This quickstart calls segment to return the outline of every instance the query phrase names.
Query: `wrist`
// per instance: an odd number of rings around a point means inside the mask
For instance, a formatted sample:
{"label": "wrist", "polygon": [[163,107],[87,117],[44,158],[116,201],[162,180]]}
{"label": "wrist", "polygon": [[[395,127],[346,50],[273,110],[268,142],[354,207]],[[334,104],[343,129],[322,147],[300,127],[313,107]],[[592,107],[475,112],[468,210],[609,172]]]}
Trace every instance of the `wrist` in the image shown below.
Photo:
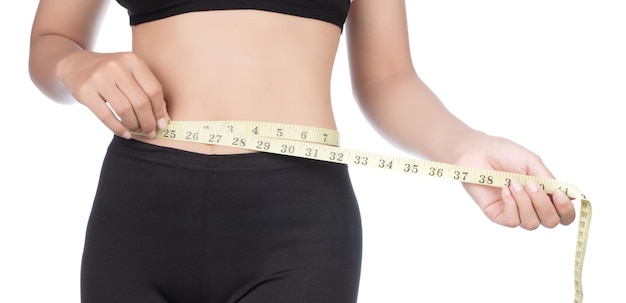
{"label": "wrist", "polygon": [[76,65],[76,62],[81,60],[81,57],[92,54],[92,52],[85,50],[76,50],[66,54],[66,55],[60,58],[54,68],[54,73],[57,81],[65,85],[64,81],[74,72],[72,71]]}
{"label": "wrist", "polygon": [[485,147],[483,143],[491,138],[491,136],[481,131],[471,129],[466,132],[461,134],[450,144],[451,148],[450,158],[445,162],[452,163],[457,163],[462,156],[469,153],[469,151]]}
{"label": "wrist", "polygon": [[71,51],[59,59],[54,67],[54,71],[55,89],[58,93],[58,97],[56,98],[59,102],[68,104],[77,102],[71,91],[72,82],[78,72],[76,68],[84,67],[84,62],[89,61],[93,61],[93,58],[89,58],[95,53],[83,49],[79,50]]}

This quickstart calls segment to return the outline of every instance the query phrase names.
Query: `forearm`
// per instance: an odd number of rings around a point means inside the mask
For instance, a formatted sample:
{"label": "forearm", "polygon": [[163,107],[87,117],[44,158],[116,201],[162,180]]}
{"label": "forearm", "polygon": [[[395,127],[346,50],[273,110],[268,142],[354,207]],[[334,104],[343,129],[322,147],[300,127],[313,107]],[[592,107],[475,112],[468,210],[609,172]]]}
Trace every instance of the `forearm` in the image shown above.
{"label": "forearm", "polygon": [[437,161],[451,162],[455,161],[461,151],[477,136],[482,136],[483,134],[474,130],[460,120],[447,109],[438,98],[414,72],[407,70],[407,72],[398,73],[368,86],[356,92],[359,103],[364,113],[376,129],[392,143],[403,149]]}

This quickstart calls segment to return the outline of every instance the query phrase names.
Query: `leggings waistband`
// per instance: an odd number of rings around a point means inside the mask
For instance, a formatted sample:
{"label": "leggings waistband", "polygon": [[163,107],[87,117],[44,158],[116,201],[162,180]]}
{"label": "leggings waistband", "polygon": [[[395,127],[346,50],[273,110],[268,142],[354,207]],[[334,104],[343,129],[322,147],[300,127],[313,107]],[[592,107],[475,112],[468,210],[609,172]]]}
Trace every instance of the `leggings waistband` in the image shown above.
{"label": "leggings waistband", "polygon": [[346,166],[343,164],[331,163],[318,160],[307,159],[290,156],[259,152],[236,154],[204,154],[168,147],[160,146],[132,139],[126,139],[114,136],[108,148],[108,152],[119,153],[135,158],[139,161],[146,161],[179,167],[184,167],[198,169],[224,169],[229,170],[233,169],[270,168],[291,167],[305,165],[319,165]]}

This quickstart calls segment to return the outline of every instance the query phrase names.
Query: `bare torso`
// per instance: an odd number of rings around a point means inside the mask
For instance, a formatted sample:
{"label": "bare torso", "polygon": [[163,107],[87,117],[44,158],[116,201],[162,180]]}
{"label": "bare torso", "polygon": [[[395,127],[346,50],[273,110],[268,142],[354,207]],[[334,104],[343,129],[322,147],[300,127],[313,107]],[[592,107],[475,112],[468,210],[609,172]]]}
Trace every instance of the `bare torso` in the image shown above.
{"label": "bare torso", "polygon": [[[162,85],[169,114],[172,120],[245,120],[266,121],[307,125],[335,129],[330,97],[330,79],[341,32],[338,26],[323,21],[255,10],[230,10],[220,11],[194,12],[133,26],[133,51],[146,61]],[[135,136],[137,140],[147,141],[153,144],[208,154],[245,153],[243,149],[150,138]]]}

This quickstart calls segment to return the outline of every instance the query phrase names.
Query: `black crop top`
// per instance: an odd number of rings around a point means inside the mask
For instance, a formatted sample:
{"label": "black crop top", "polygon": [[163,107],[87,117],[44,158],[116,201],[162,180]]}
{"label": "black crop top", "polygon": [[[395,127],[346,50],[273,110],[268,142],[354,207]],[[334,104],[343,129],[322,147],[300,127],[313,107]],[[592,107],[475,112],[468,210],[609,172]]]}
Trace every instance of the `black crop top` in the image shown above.
{"label": "black crop top", "polygon": [[342,29],[346,19],[351,0],[117,0],[117,2],[128,10],[131,25],[136,25],[142,23],[156,20],[188,12],[214,10],[243,9],[253,9],[280,13],[297,16],[311,18],[329,22],[336,25]]}

